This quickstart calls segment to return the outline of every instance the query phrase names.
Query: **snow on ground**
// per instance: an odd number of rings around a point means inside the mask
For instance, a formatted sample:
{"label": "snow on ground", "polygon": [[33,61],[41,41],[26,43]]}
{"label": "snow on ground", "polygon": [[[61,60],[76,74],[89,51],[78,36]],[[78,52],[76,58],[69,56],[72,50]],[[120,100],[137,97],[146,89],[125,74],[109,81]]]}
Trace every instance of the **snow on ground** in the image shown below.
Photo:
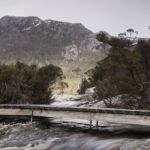
{"label": "snow on ground", "polygon": [[39,26],[40,24],[41,26],[41,22],[37,22],[39,23],[35,24],[35,27]]}
{"label": "snow on ground", "polygon": [[104,107],[102,108],[106,107],[103,101],[98,101],[93,98],[91,94],[74,95],[68,94],[63,94],[59,95],[53,95],[52,99],[54,99],[54,102],[50,105],[52,106],[56,106],[69,107],[73,106],[71,107],[88,107],[99,108],[97,107],[101,108]]}
{"label": "snow on ground", "polygon": [[53,20],[47,20],[44,22],[49,23],[53,22],[51,21]]}
{"label": "snow on ground", "polygon": [[50,105],[53,106],[76,106],[82,103],[82,97],[84,96],[80,95],[74,95],[64,94],[62,95],[55,95],[52,97],[54,100],[54,102]]}
{"label": "snow on ground", "polygon": [[28,27],[23,30],[25,31],[31,30],[31,27]]}
{"label": "snow on ground", "polygon": [[[87,92],[87,94],[77,95],[65,94],[59,95],[55,95],[53,96],[54,102],[50,105],[54,106],[69,107],[73,106],[71,107],[83,107],[100,108],[105,108],[107,107],[105,103],[105,102],[110,103],[111,103],[111,105],[115,107],[122,108],[122,106],[126,106],[126,104],[128,101],[128,97],[127,97],[124,95],[119,95],[111,98],[111,101],[106,99],[100,101],[94,98],[93,98],[92,94],[91,94]],[[134,110],[136,107],[134,109],[134,105],[133,108]]]}

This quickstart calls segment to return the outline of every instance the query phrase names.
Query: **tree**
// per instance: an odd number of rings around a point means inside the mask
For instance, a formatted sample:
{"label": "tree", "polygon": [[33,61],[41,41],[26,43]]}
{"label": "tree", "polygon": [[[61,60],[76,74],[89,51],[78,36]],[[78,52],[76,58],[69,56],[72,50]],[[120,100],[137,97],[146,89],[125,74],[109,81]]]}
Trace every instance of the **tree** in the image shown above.
{"label": "tree", "polygon": [[88,79],[83,78],[81,84],[80,89],[78,91],[79,94],[85,94],[86,89],[90,87],[90,85],[88,81],[86,80]]}
{"label": "tree", "polygon": [[49,89],[50,85],[54,84],[56,82],[57,78],[60,78],[61,79],[63,74],[61,69],[60,68],[53,65],[47,65],[49,66],[45,66],[39,69],[37,72],[35,80],[33,80],[32,85],[32,90],[33,92],[31,96],[32,102],[38,104],[42,102],[45,103],[49,103],[49,100],[51,96],[51,90]]}
{"label": "tree", "polygon": [[96,38],[101,42],[102,42],[106,43],[109,39],[109,34],[108,33],[104,31],[100,31],[100,32],[96,34]]}
{"label": "tree", "polygon": [[130,37],[130,39],[133,33],[134,33],[134,29],[130,28],[128,30],[127,28],[127,33],[129,33]]}
{"label": "tree", "polygon": [[122,33],[119,33],[118,36],[120,38],[126,38],[126,32]]}
{"label": "tree", "polygon": [[[131,109],[133,105],[137,107],[138,108],[145,108],[145,107],[148,103],[147,98],[148,98],[150,94],[149,93],[150,89],[148,85],[144,83],[150,83],[149,79],[150,77],[150,45],[150,41],[148,42],[144,41],[140,41],[134,51],[131,51],[129,46],[130,46],[131,41],[124,39],[113,38],[108,41],[108,42],[112,47],[108,56],[103,60],[97,63],[96,67],[93,69],[93,73],[90,78],[91,84],[95,85],[97,98],[100,100],[107,100],[107,105],[108,107],[112,107],[112,98],[119,95],[126,95],[130,101],[132,100],[132,106],[130,105]],[[127,106],[123,106],[125,107],[129,107],[129,105]]]}
{"label": "tree", "polygon": [[135,37],[136,39],[139,32],[137,31],[133,32],[135,33]]}
{"label": "tree", "polygon": [[62,76],[62,72],[60,68],[53,65],[50,65],[39,68],[35,65],[30,66],[20,62],[18,62],[14,65],[0,65],[0,103],[27,103],[46,104],[50,102],[51,94],[51,89],[49,89],[49,86],[55,82],[57,78],[61,78]]}
{"label": "tree", "polygon": [[131,35],[132,36],[134,32],[134,35],[136,36],[132,37],[132,40],[136,40],[137,39],[138,31],[133,30],[135,29],[130,28],[125,31],[127,32],[119,33],[118,36],[119,38],[124,39],[125,38],[126,40],[127,36],[128,33],[130,36],[130,37],[128,37],[129,40],[131,40]]}

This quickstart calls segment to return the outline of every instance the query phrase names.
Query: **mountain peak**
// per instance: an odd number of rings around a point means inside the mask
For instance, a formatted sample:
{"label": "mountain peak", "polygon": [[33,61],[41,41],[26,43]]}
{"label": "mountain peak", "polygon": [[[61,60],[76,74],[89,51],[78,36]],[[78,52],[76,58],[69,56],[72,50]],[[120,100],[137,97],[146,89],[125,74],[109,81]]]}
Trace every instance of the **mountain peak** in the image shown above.
{"label": "mountain peak", "polygon": [[6,20],[20,20],[29,19],[33,20],[37,19],[38,20],[42,20],[38,17],[34,16],[28,16],[26,17],[22,16],[24,17],[20,16],[12,16],[6,15],[8,16],[4,16],[1,18],[0,19],[1,20],[5,21]]}
{"label": "mountain peak", "polygon": [[16,30],[21,31],[29,31],[31,28],[36,30],[38,26],[39,27],[40,26],[43,31],[51,29],[54,29],[56,31],[60,30],[60,28],[66,30],[70,28],[71,29],[72,27],[72,30],[79,30],[80,32],[81,33],[86,31],[88,35],[89,34],[92,34],[92,32],[86,28],[80,23],[71,23],[67,22],[57,21],[51,19],[43,20],[35,16],[22,17],[18,16],[5,16],[1,18],[0,19],[0,27],[3,27],[9,30],[12,30],[14,28],[15,32]]}
{"label": "mountain peak", "polygon": [[24,17],[9,16],[5,16],[0,19],[0,60],[5,62],[9,61],[12,62],[17,60],[21,60],[36,61],[37,57],[41,59],[42,62],[51,59],[54,55],[60,57],[64,59],[75,59],[81,53],[87,51],[92,51],[98,43],[98,42],[95,38],[94,34],[80,23],[71,23],[59,21],[51,20],[52,19],[43,20],[39,18],[34,16]]}

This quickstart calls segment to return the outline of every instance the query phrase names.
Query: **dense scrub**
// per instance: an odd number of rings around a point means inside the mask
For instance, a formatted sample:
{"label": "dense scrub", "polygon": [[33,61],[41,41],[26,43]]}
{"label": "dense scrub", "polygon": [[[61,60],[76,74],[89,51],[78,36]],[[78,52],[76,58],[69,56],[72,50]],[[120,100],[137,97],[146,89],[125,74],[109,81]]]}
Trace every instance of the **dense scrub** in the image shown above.
{"label": "dense scrub", "polygon": [[[97,63],[96,67],[89,72],[93,72],[89,75],[89,84],[86,84],[87,85],[95,86],[95,93],[96,97],[100,100],[105,100],[106,105],[109,107],[113,107],[113,105],[112,98],[119,95],[123,95],[125,97],[126,101],[123,107],[132,108],[148,108],[149,106],[150,86],[150,40],[139,40],[137,44],[133,45],[132,41],[129,40],[124,38],[117,38],[113,37],[109,39],[107,39],[103,34],[102,38],[99,34],[98,39],[111,45],[111,48],[108,56],[103,60]],[[85,86],[82,85],[80,91],[84,91]],[[82,83],[85,85],[84,82]]]}
{"label": "dense scrub", "polygon": [[37,104],[45,104],[50,103],[51,93],[50,85],[51,85],[55,82],[57,78],[61,78],[62,76],[62,71],[60,68],[53,65],[49,65],[39,68],[35,65],[27,65],[23,63],[19,62],[18,62],[14,65],[7,65],[1,64],[0,67],[0,103],[4,103],[19,104],[23,103],[28,104],[26,103]]}

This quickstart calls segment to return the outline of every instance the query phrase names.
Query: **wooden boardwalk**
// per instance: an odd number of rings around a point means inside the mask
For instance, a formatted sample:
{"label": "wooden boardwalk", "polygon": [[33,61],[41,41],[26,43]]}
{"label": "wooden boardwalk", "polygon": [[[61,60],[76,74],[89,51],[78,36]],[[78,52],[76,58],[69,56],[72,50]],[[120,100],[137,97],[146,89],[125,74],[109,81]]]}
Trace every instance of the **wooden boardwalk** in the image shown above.
{"label": "wooden boardwalk", "polygon": [[150,126],[150,111],[146,110],[134,110],[124,109],[104,108],[97,108],[99,109],[94,108],[90,108],[72,107],[53,107],[49,105],[16,105],[10,104],[2,105],[1,103],[0,108],[0,115],[3,116],[27,116],[31,117],[31,120],[34,117],[46,117],[73,119],[78,119],[89,120],[91,123],[93,119],[94,120],[98,122],[99,121],[104,121],[114,123],[124,124],[137,125],[146,125]]}

